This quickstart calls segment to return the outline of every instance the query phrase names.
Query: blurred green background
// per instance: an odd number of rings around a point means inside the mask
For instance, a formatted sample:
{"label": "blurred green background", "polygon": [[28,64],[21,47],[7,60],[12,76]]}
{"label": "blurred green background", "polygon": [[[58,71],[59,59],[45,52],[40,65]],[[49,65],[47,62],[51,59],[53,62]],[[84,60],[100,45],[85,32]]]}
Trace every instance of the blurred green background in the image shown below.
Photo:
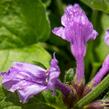
{"label": "blurred green background", "polygon": [[[109,0],[0,0],[0,71],[6,71],[9,67],[13,61],[19,61],[32,63],[40,65],[42,64],[47,68],[49,68],[49,64],[51,57],[54,52],[56,53],[56,56],[59,61],[59,65],[61,69],[61,74],[60,78],[63,82],[65,77],[65,72],[71,68],[73,68],[73,72],[75,69],[76,65],[75,60],[70,51],[70,48],[69,43],[52,34],[51,30],[55,27],[61,25],[61,17],[64,12],[65,7],[70,4],[78,3],[82,7],[89,19],[93,24],[94,28],[96,29],[99,34],[95,41],[92,41],[88,42],[87,47],[87,51],[85,59],[85,66],[86,82],[88,82],[95,74],[99,69],[102,64],[102,63],[105,58],[109,53],[109,48],[104,42],[104,34],[105,30],[109,28]],[[0,105],[1,109],[4,105]],[[14,108],[12,109],[16,109],[18,108]],[[41,108],[44,109],[46,108]]]}

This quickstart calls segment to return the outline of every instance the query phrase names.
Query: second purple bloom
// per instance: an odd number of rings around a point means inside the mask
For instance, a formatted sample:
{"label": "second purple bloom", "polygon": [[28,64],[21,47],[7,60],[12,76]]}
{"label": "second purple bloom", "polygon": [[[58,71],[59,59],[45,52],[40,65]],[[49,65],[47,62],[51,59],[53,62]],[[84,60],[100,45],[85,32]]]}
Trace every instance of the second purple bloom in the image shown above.
{"label": "second purple bloom", "polygon": [[27,63],[17,62],[13,63],[12,67],[8,70],[9,71],[5,73],[1,73],[2,77],[3,78],[2,83],[6,90],[7,89],[9,91],[13,92],[17,91],[18,95],[19,93],[20,101],[24,103],[28,101],[29,99],[30,98],[35,95],[39,93],[44,90],[51,90],[53,93],[53,95],[55,90],[56,84],[56,83],[60,74],[60,70],[57,64],[58,64],[58,61],[56,60],[55,55],[51,61],[51,64],[49,69],[47,69],[47,70],[36,65],[29,64]]}

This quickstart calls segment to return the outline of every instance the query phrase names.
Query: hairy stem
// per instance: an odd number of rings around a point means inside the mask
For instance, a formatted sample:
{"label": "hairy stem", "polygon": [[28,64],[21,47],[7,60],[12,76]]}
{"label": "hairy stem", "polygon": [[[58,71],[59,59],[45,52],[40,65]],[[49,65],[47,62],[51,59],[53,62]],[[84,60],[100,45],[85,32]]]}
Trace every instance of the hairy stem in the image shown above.
{"label": "hairy stem", "polygon": [[99,84],[89,93],[79,101],[77,103],[75,106],[77,109],[80,108],[81,108],[85,105],[86,105],[91,102],[99,96],[103,91],[109,87],[109,75],[107,75],[100,84]]}
{"label": "hairy stem", "polygon": [[84,62],[83,58],[79,58],[75,61],[77,62],[76,73],[75,77],[77,82],[78,83],[79,83],[83,82],[84,78]]}

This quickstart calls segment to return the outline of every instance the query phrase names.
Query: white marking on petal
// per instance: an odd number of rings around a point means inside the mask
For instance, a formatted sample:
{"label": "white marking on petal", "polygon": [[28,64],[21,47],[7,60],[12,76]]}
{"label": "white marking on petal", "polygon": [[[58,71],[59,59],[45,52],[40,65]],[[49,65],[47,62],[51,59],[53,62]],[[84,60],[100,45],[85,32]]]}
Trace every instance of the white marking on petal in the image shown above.
{"label": "white marking on petal", "polygon": [[104,40],[107,45],[109,45],[109,30],[107,30],[105,34]]}

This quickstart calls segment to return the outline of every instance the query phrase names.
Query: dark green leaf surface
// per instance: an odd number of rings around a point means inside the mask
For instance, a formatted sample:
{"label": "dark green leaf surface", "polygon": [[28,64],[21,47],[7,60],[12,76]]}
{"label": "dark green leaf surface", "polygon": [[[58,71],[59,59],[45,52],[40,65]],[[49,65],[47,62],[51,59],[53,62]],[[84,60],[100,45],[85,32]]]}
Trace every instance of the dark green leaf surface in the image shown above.
{"label": "dark green leaf surface", "polygon": [[7,71],[7,67],[8,69],[9,67],[12,63],[13,62],[19,61],[20,62],[27,62],[31,63],[36,64],[36,62],[40,62],[42,64],[47,68],[49,67],[49,63],[51,58],[49,54],[41,47],[42,46],[37,44],[29,47],[26,47],[21,49],[17,49],[3,50],[0,51],[0,61],[1,59],[0,66],[0,71]]}
{"label": "dark green leaf surface", "polygon": [[11,48],[22,47],[33,44],[39,41],[45,41],[49,36],[50,28],[44,5],[42,4],[40,0],[5,0],[0,0],[0,49],[7,48]]}
{"label": "dark green leaf surface", "polygon": [[74,74],[74,70],[75,69],[71,68],[69,70],[65,72],[64,81],[65,82],[71,82],[73,80]]}
{"label": "dark green leaf surface", "polygon": [[46,91],[44,92],[43,93],[43,94],[46,104],[52,107],[54,108],[52,109],[67,109],[63,102],[62,97],[62,96],[61,92],[57,91],[56,96],[53,96],[51,92],[47,91]]}

